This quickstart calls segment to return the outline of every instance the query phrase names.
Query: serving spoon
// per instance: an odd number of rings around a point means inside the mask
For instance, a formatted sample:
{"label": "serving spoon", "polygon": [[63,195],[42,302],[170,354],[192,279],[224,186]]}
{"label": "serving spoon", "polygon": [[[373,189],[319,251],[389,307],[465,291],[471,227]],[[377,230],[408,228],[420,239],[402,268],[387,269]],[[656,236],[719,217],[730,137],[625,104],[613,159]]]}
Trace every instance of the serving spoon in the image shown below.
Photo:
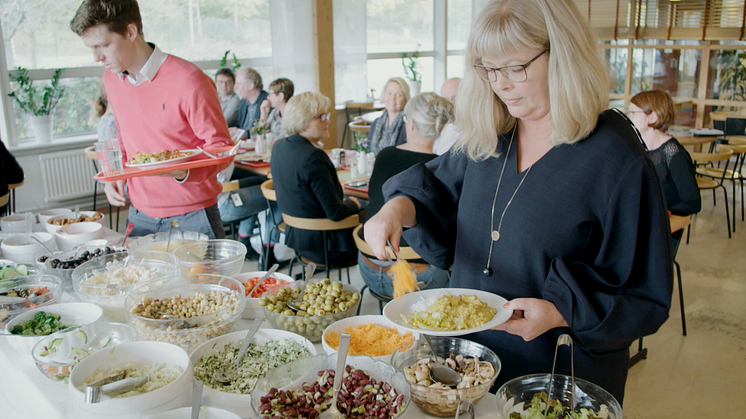
{"label": "serving spoon", "polygon": [[257,283],[250,291],[247,295],[250,298],[252,298],[253,292],[267,279],[279,268],[279,264],[275,263],[267,272]]}
{"label": "serving spoon", "polygon": [[329,408],[319,415],[319,419],[344,419],[347,417],[338,410],[337,405],[338,396],[340,391],[346,366],[346,361],[351,335],[345,332],[342,332],[340,337],[339,350],[337,356],[337,362],[333,386],[333,394]]}
{"label": "serving spoon", "polygon": [[433,365],[430,370],[430,377],[433,382],[439,382],[446,386],[455,386],[461,382],[461,376],[454,370],[438,361],[438,357],[434,349],[430,336],[424,333],[424,337],[433,355],[434,361]]}
{"label": "serving spoon", "polygon": [[249,344],[260,327],[264,319],[255,319],[252,323],[250,328],[244,338],[241,346],[237,355],[234,368],[229,373],[224,370],[215,371],[213,374],[213,379],[218,382],[225,384],[227,384],[237,379],[237,375],[235,372],[238,368],[242,359],[246,352]]}
{"label": "serving spoon", "polygon": [[[303,292],[302,290],[297,299],[293,300],[288,300],[287,305],[289,308],[297,312],[300,311],[299,306],[302,302]],[[316,268],[316,264],[310,261],[305,268],[305,281],[307,284],[311,277],[314,273]]]}

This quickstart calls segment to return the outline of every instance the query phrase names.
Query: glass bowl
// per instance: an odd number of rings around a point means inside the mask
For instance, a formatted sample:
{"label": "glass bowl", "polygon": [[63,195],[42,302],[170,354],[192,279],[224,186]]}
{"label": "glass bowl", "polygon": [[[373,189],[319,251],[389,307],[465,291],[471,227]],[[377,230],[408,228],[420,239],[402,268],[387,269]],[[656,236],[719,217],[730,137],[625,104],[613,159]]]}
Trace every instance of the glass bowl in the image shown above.
{"label": "glass bowl", "polygon": [[137,238],[128,246],[130,250],[147,250],[174,253],[177,248],[185,245],[194,244],[195,242],[208,240],[210,237],[203,233],[188,231],[172,231],[171,233],[165,232],[156,233]]}
{"label": "glass bowl", "polygon": [[[75,268],[72,274],[72,281],[75,292],[81,301],[94,303],[102,307],[105,315],[109,321],[120,322],[125,322],[124,303],[125,298],[137,287],[141,293],[145,291],[144,285],[151,289],[156,289],[175,281],[178,277],[178,260],[174,255],[163,252],[146,252],[137,251],[126,253],[115,253],[97,257]],[[153,271],[141,276],[147,269]]]}
{"label": "glass bowl", "polygon": [[[319,379],[319,372],[330,369],[336,369],[337,354],[331,355],[319,355],[312,357],[299,359],[291,363],[280,366],[268,371],[265,376],[257,382],[251,394],[252,406],[258,417],[269,417],[260,414],[261,398],[267,395],[272,389],[287,390],[299,390],[304,383],[312,383]],[[395,415],[387,414],[387,419],[401,416],[409,405],[410,399],[410,389],[403,374],[396,370],[392,366],[365,356],[358,357],[348,357],[346,362],[348,366],[366,371],[370,376],[378,382],[382,381],[390,384],[401,398],[401,407]],[[343,407],[344,400],[340,397],[339,411],[344,412]],[[345,396],[344,392],[340,391],[340,396]],[[370,412],[372,408],[366,408]]]}
{"label": "glass bowl", "polygon": [[[18,299],[10,299],[0,302],[0,330],[4,330],[6,325],[17,316],[27,311],[57,303],[61,299],[63,292],[62,286],[58,278],[50,275],[35,275],[12,278],[12,280],[4,281],[0,289],[0,294],[4,297],[8,297],[7,292],[24,294],[31,291],[36,295],[30,298],[26,297],[18,297]],[[45,293],[39,294],[42,289],[46,289]]]}
{"label": "glass bowl", "polygon": [[[241,314],[245,307],[245,291],[241,283],[232,278],[215,275],[202,275],[210,280],[199,284],[187,284],[169,285],[156,290],[148,290],[141,292],[137,289],[127,296],[124,304],[127,322],[138,330],[140,340],[162,341],[175,344],[190,352],[202,343],[232,331]],[[134,314],[133,310],[144,301],[159,300],[169,297],[179,296],[185,299],[200,293],[211,293],[211,292],[227,294],[235,297],[235,302],[217,311],[192,317],[166,318],[154,319]]]}
{"label": "glass bowl", "polygon": [[173,253],[180,259],[180,268],[183,274],[191,280],[203,282],[211,280],[208,276],[203,280],[203,275],[214,275],[232,276],[237,274],[241,271],[247,250],[245,245],[233,240],[218,239],[199,242],[194,244],[181,246]]}
{"label": "glass bowl", "polygon": [[[302,317],[298,316],[281,314],[270,310],[263,306],[261,307],[267,319],[273,328],[284,330],[302,335],[313,343],[321,342],[324,330],[330,325],[338,321],[355,315],[360,301],[359,297],[356,302],[345,311],[336,313],[331,313],[319,316]],[[355,287],[347,284],[343,284],[343,290],[348,290],[354,293],[360,293]],[[298,287],[304,290],[305,286],[304,281],[295,281],[292,287]],[[262,295],[267,296],[268,292]]]}
{"label": "glass bowl", "polygon": [[54,382],[67,384],[72,369],[83,359],[89,355],[105,348],[112,348],[121,344],[136,341],[138,332],[131,326],[120,323],[105,323],[96,328],[86,331],[85,335],[60,333],[53,334],[46,337],[34,346],[32,353],[35,365],[43,375]]}
{"label": "glass bowl", "polygon": [[[108,254],[121,253],[126,254],[126,250],[116,250],[108,246],[91,248],[87,247],[66,251],[55,252],[51,254],[45,251],[36,255],[35,260],[36,265],[42,268],[44,273],[58,277],[61,281],[64,290],[69,293],[74,293],[74,288],[72,282],[73,272],[76,268],[87,261],[73,262],[87,251],[95,256],[88,261],[100,256],[107,255],[105,249],[108,247],[113,253]],[[56,264],[52,263],[53,260],[57,260],[62,263]],[[97,254],[99,249],[101,254]]]}
{"label": "glass bowl", "polygon": [[[438,337],[432,337],[433,348],[437,356],[447,358],[452,354],[467,357],[477,357],[482,361],[489,362],[493,366],[495,373],[493,377],[487,381],[474,387],[453,389],[449,388],[433,388],[408,381],[411,390],[412,400],[416,405],[429,414],[441,417],[451,417],[455,416],[460,400],[468,400],[476,405],[490,389],[501,369],[501,361],[494,352],[485,346],[465,339]],[[392,364],[398,371],[404,372],[404,368],[416,364],[418,360],[433,357],[429,347],[423,338],[415,342],[413,347],[405,351],[396,350],[391,358]]]}
{"label": "glass bowl", "polygon": [[[497,413],[503,418],[508,418],[512,412],[523,413],[535,394],[547,391],[547,387],[550,380],[550,374],[534,374],[516,378],[505,383],[496,393],[496,399]],[[591,409],[597,413],[603,404],[608,410],[608,419],[622,419],[622,409],[617,400],[609,393],[597,385],[583,379],[575,378],[574,394],[576,406]],[[571,377],[555,373],[554,382],[551,391],[552,400],[559,400],[564,407],[569,407],[571,400]]]}

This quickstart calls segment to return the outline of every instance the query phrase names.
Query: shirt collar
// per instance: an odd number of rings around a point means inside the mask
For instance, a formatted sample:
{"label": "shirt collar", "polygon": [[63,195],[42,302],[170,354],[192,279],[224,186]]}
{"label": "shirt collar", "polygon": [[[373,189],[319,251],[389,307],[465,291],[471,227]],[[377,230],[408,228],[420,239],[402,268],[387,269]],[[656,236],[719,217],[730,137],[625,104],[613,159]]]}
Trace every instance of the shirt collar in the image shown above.
{"label": "shirt collar", "polygon": [[128,80],[135,86],[136,86],[146,81],[150,82],[155,77],[161,66],[165,61],[168,56],[168,54],[163,53],[154,43],[147,43],[153,48],[153,52],[149,58],[138,73],[134,75],[124,72],[118,74],[120,81],[124,81],[124,76],[126,75]]}

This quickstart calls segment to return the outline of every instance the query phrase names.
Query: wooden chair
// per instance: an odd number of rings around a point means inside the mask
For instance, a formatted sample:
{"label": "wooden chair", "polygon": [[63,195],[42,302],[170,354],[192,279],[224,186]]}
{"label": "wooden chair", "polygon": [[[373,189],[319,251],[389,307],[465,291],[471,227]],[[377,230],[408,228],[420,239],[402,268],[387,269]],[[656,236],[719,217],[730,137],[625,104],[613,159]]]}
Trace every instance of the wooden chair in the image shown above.
{"label": "wooden chair", "polygon": [[[725,162],[724,168],[720,169],[703,167],[697,169],[697,174],[700,175],[696,180],[700,190],[712,190],[714,205],[716,205],[716,199],[715,190],[719,188],[723,190],[728,231],[728,237],[731,237],[730,217],[729,213],[727,191],[723,184],[727,177],[729,161],[733,154],[733,150],[725,146],[721,146],[718,153],[706,153],[690,152],[691,157],[695,164],[700,163],[708,163]],[[703,170],[721,170],[721,174],[717,177],[710,176],[699,172]],[[689,232],[687,232],[687,243],[688,241]],[[700,177],[704,175],[709,177]]]}
{"label": "wooden chair", "polygon": [[[90,159],[92,163],[95,173],[99,173],[100,170],[97,164],[98,158],[97,154],[94,150],[94,146],[88,146],[84,151],[86,158]],[[117,231],[118,230],[119,222],[119,216],[121,207],[117,207],[117,217],[116,224],[117,228],[116,230],[113,228],[112,205],[108,202],[109,213],[109,217],[110,229]],[[97,187],[99,183],[104,187],[105,183],[94,179],[93,206],[93,211],[96,211],[97,201]]]}
{"label": "wooden chair", "polygon": [[[345,107],[346,123],[343,135],[342,144],[339,146],[343,149],[346,142],[347,136],[346,136],[349,124],[352,122],[351,115],[354,116],[356,113],[359,117],[364,113],[375,110],[373,107],[374,102],[354,102],[350,101],[345,103]],[[354,149],[354,143],[353,146]]]}
{"label": "wooden chair", "polygon": [[[347,265],[331,266],[329,263],[329,254],[327,232],[353,228],[359,225],[359,217],[356,213],[340,221],[334,221],[324,218],[305,218],[295,217],[282,213],[282,217],[286,225],[300,230],[319,231],[323,232],[324,252],[324,261],[312,261],[321,267],[326,267],[327,277],[330,277],[330,272],[332,268],[338,269],[340,283],[342,276],[341,269],[346,268],[348,283],[351,283],[349,271],[349,267],[357,264],[357,260]],[[296,259],[302,266],[306,266],[311,261],[305,258],[300,256],[296,249]],[[289,268],[289,275],[292,276],[292,261]]]}
{"label": "wooden chair", "polygon": [[12,184],[8,184],[9,196],[9,213],[15,213],[16,211],[16,206],[15,191],[16,189],[24,184],[24,180],[23,179],[20,183]]}
{"label": "wooden chair", "polygon": [[726,149],[731,150],[736,157],[732,170],[726,168],[714,167],[700,167],[696,169],[698,175],[716,180],[723,177],[727,180],[731,180],[732,184],[732,195],[733,201],[732,203],[733,233],[736,229],[736,183],[740,181],[741,191],[741,204],[742,222],[744,219],[743,185],[742,167],[746,156],[746,145],[736,145],[732,144],[727,146],[720,145],[718,149],[720,151]]}
{"label": "wooden chair", "polygon": [[[260,187],[263,195],[267,202],[267,208],[268,206],[267,214],[265,218],[265,225],[267,225],[271,218],[273,225],[272,229],[267,229],[268,233],[267,232],[266,242],[271,243],[272,232],[277,231],[283,234],[286,229],[286,225],[284,221],[275,219],[275,215],[272,209],[273,203],[276,205],[276,193],[273,187],[273,180],[270,179],[262,183]],[[263,270],[268,270],[269,258],[265,256],[262,260],[266,266],[259,266]],[[292,272],[292,260],[289,268]]]}
{"label": "wooden chair", "polygon": [[[238,179],[233,181],[225,182],[221,184],[222,186],[222,193],[226,193],[240,189],[240,187]],[[229,227],[231,237],[235,240],[237,240],[237,226],[240,224],[241,220],[238,220],[227,223]]]}
{"label": "wooden chair", "polygon": [[[1,209],[6,205],[9,203],[9,199],[10,193],[3,194],[5,195],[0,196],[0,209]],[[0,215],[6,215],[1,211],[0,211]],[[8,210],[10,209],[9,207]]]}
{"label": "wooden chair", "polygon": [[[713,122],[713,127],[724,132],[723,136],[711,144],[710,152],[713,152],[715,145],[720,144],[732,144],[731,140],[735,137],[737,140],[742,140],[746,134],[746,119],[742,118],[732,117],[730,112],[719,112],[711,112],[710,117]],[[740,141],[735,144],[741,144]]]}

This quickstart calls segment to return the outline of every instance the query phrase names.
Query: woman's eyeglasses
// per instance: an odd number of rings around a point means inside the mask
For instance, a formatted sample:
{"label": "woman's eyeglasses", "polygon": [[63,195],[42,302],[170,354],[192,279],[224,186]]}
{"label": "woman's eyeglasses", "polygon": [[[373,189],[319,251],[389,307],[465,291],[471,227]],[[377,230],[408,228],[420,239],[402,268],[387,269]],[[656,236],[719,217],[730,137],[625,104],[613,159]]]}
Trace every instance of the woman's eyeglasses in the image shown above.
{"label": "woman's eyeglasses", "polygon": [[477,64],[473,65],[479,77],[486,81],[491,83],[497,81],[497,74],[498,72],[507,80],[513,83],[519,83],[527,81],[527,73],[526,69],[543,54],[550,50],[546,49],[526,63],[519,65],[513,65],[495,68],[485,66]]}
{"label": "woman's eyeglasses", "polygon": [[314,116],[313,118],[317,118],[321,120],[322,122],[331,120],[330,119],[330,113],[326,113],[322,114],[319,114]]}

